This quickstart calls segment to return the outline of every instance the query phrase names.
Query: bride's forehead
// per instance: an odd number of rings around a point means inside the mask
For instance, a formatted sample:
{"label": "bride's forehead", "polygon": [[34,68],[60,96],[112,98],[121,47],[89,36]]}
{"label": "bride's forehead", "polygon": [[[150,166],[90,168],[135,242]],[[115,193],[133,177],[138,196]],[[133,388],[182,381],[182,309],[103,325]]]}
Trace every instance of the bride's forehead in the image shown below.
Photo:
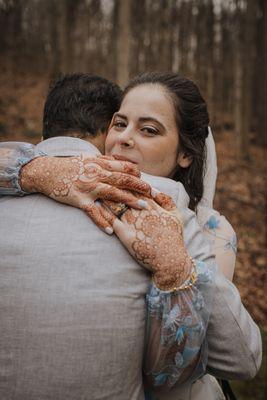
{"label": "bride's forehead", "polygon": [[174,114],[174,109],[172,101],[170,97],[163,86],[155,84],[145,84],[133,88],[126,94],[123,100],[120,108],[120,112],[132,112],[136,111],[145,113],[150,112],[154,113],[164,114],[169,116]]}

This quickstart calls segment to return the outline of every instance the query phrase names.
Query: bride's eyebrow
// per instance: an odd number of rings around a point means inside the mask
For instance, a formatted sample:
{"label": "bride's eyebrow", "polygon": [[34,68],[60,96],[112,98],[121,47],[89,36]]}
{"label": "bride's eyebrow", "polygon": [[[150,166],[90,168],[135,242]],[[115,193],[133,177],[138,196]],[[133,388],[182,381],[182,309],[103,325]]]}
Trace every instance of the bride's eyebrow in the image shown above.
{"label": "bride's eyebrow", "polygon": [[156,123],[165,131],[166,131],[166,129],[164,125],[157,119],[152,117],[140,117],[139,120],[141,122],[150,122],[152,121]]}
{"label": "bride's eyebrow", "polygon": [[113,118],[117,117],[127,120],[127,117],[125,115],[118,113],[120,112],[115,112],[117,113],[114,113]]}

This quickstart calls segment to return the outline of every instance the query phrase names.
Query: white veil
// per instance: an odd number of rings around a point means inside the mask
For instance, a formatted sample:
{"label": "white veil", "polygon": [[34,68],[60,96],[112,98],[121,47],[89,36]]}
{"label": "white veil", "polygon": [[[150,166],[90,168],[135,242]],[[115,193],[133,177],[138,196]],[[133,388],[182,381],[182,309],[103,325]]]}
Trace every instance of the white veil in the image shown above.
{"label": "white veil", "polygon": [[217,164],[216,149],[211,129],[209,126],[209,133],[206,139],[206,162],[204,179],[203,183],[204,187],[203,195],[197,207],[197,214],[199,222],[201,226],[205,223],[210,212],[208,213],[213,207],[213,202],[215,193],[217,176]]}

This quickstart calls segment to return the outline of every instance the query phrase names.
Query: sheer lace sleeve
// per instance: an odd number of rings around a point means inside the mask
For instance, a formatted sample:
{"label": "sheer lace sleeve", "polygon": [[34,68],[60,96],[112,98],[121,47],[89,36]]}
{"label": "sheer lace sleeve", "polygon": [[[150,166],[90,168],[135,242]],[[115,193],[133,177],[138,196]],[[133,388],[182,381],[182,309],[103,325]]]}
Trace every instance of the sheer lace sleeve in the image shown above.
{"label": "sheer lace sleeve", "polygon": [[29,162],[36,157],[41,155],[45,155],[45,153],[36,150],[35,146],[29,143],[19,142],[2,142],[0,145],[0,195],[14,195],[19,196],[28,194],[22,190],[19,183],[19,176],[21,167]]}
{"label": "sheer lace sleeve", "polygon": [[214,264],[205,263],[201,261],[196,261],[195,266],[195,273],[192,274],[189,281],[184,284],[178,289],[172,292],[166,292],[159,290],[153,283],[147,295],[147,320],[146,343],[144,359],[144,375],[148,387],[163,388],[171,388],[175,385],[190,381],[194,381],[205,373],[207,361],[207,351],[205,337],[211,308],[215,268]]}

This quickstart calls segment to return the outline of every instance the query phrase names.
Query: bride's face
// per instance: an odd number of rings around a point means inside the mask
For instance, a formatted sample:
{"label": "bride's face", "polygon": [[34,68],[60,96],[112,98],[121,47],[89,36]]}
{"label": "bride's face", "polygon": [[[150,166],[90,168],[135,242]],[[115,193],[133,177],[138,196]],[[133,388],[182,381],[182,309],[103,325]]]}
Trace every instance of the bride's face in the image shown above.
{"label": "bride's face", "polygon": [[133,162],[137,164],[140,170],[147,173],[159,176],[168,177],[172,177],[176,169],[179,162],[178,152],[179,136],[175,118],[175,111],[171,99],[162,86],[153,84],[144,84],[131,89],[125,97],[118,112],[114,114],[108,133],[105,146],[106,155],[116,155]]}

